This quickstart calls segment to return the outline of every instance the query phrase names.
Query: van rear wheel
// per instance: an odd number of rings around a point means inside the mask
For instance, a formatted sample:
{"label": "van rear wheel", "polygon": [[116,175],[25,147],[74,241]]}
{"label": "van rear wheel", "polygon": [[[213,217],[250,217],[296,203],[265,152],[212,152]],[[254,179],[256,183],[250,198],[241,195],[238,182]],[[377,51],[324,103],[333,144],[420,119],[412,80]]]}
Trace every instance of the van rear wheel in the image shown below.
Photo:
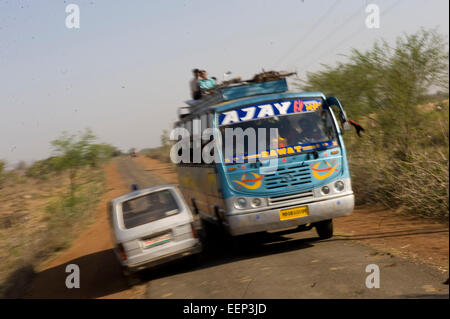
{"label": "van rear wheel", "polygon": [[126,282],[126,284],[130,287],[134,287],[132,286],[137,285],[141,282],[140,281],[139,273],[130,271],[127,267],[123,266],[122,269],[122,275]]}
{"label": "van rear wheel", "polygon": [[187,257],[186,260],[189,268],[198,268],[201,264],[202,258],[201,253],[196,253]]}
{"label": "van rear wheel", "polygon": [[332,237],[333,235],[333,220],[331,219],[327,220],[326,220],[316,223],[315,226],[317,233],[321,239],[327,239]]}

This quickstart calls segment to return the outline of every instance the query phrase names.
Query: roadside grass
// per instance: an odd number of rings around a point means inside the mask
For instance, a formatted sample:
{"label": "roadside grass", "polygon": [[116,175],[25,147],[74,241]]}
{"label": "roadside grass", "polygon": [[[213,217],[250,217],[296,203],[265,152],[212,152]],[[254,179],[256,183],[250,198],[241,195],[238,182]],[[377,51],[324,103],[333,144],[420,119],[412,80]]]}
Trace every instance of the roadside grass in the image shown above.
{"label": "roadside grass", "polygon": [[397,145],[384,145],[381,141],[383,137],[381,131],[377,129],[377,124],[367,117],[360,122],[367,128],[362,138],[355,137],[351,132],[344,135],[349,159],[353,190],[355,191],[357,204],[371,204],[378,203],[390,208],[399,208],[403,211],[416,215],[441,219],[448,219],[449,213],[449,145],[449,106],[448,99],[430,104],[422,111],[422,123],[413,133],[413,141],[409,146],[410,154],[405,160],[396,155]]}
{"label": "roadside grass", "polygon": [[171,163],[170,156],[170,150],[171,146],[169,145],[160,146],[160,147],[144,149],[140,151],[141,153],[150,158],[151,158],[164,162]]}
{"label": "roadside grass", "polygon": [[85,181],[76,187],[75,192],[75,196],[71,198],[70,194],[64,193],[52,200],[46,208],[46,215],[44,219],[47,225],[46,234],[43,240],[44,248],[39,250],[39,257],[45,259],[49,257],[53,254],[68,247],[77,234],[80,229],[92,223],[95,217],[94,210],[101,196],[105,189],[105,183],[104,172],[100,169],[95,169],[88,171],[84,171],[80,179]]}
{"label": "roadside grass", "polygon": [[52,174],[44,179],[39,179],[22,176],[20,178],[22,183],[18,185],[15,181],[18,177],[12,173],[5,177],[4,189],[0,190],[0,199],[5,205],[0,210],[2,219],[0,239],[0,296],[7,298],[17,298],[23,295],[41,263],[69,246],[72,241],[81,230],[93,222],[95,215],[95,208],[101,196],[106,189],[104,171],[100,168],[85,168],[79,171],[76,181],[75,195],[71,198],[69,178],[67,173]]}

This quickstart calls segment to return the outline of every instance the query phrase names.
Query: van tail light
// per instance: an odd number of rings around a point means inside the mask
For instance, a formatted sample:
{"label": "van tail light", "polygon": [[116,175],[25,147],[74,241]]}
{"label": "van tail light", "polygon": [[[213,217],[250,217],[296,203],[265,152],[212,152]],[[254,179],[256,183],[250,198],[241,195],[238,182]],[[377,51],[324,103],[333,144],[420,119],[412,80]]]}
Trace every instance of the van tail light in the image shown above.
{"label": "van tail light", "polygon": [[193,223],[191,223],[191,227],[194,238],[198,238],[198,233]]}
{"label": "van tail light", "polygon": [[118,244],[117,247],[121,260],[123,261],[127,260],[127,258],[124,248],[122,244]]}

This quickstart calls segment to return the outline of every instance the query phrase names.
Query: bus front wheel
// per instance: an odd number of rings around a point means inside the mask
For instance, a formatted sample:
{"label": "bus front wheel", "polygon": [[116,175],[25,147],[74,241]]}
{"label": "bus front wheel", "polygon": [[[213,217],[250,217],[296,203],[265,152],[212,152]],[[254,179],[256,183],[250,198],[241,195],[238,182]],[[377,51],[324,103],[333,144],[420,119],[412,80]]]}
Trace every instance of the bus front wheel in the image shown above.
{"label": "bus front wheel", "polygon": [[316,223],[315,226],[317,233],[321,239],[327,239],[332,237],[333,235],[333,220],[331,219],[327,220],[326,220]]}

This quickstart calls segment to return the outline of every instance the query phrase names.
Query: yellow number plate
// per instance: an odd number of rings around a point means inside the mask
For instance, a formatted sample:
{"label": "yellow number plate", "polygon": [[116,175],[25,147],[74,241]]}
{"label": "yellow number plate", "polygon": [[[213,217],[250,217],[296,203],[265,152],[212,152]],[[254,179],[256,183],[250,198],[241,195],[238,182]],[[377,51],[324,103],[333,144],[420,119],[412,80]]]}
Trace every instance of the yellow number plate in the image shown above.
{"label": "yellow number plate", "polygon": [[304,217],[309,215],[308,206],[303,206],[299,207],[293,208],[288,209],[280,210],[280,220],[286,220],[295,218]]}

